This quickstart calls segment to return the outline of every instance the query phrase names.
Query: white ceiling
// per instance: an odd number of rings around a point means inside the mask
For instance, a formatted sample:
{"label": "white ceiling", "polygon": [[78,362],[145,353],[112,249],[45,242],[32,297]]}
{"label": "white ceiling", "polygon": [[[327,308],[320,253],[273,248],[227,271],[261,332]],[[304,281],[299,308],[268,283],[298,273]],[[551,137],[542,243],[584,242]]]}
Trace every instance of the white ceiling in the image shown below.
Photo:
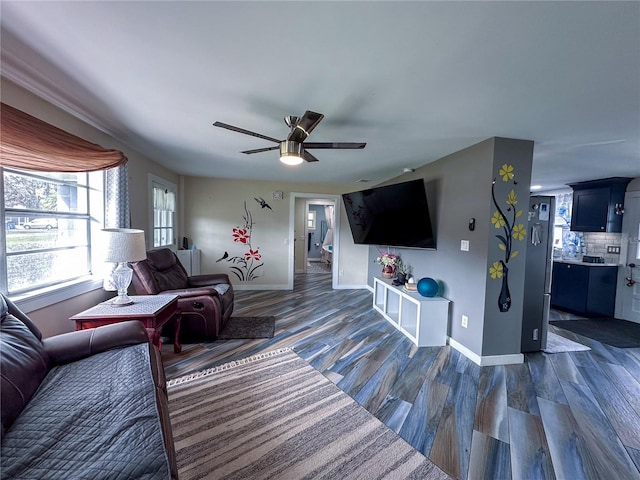
{"label": "white ceiling", "polygon": [[[178,173],[186,175],[346,184],[365,178],[373,184],[401,174],[404,167],[415,168],[495,135],[535,141],[533,183],[548,189],[563,187],[567,182],[617,176],[640,177],[640,2],[169,2],[30,2],[1,0],[2,74],[80,117]],[[270,142],[211,126],[217,120],[280,139],[289,133],[282,116],[303,114],[307,109],[326,114],[308,141],[367,141],[365,150],[312,150],[321,162],[291,167],[280,165],[277,151],[244,156],[240,151],[274,145]]]}

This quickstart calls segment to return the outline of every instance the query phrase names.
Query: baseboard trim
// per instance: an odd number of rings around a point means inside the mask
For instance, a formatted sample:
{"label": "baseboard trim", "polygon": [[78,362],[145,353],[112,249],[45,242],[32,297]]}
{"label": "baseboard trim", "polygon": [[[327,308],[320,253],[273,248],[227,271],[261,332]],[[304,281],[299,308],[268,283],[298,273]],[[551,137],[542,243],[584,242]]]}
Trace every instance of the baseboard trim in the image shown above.
{"label": "baseboard trim", "polygon": [[233,289],[237,291],[244,290],[292,290],[289,286],[285,284],[284,285],[272,284],[267,285],[263,284],[262,285],[242,284],[233,283]]}
{"label": "baseboard trim", "polygon": [[524,355],[521,353],[516,354],[500,355],[480,356],[452,338],[449,338],[449,345],[464,355],[475,363],[480,366],[493,366],[502,365],[519,364],[524,362]]}

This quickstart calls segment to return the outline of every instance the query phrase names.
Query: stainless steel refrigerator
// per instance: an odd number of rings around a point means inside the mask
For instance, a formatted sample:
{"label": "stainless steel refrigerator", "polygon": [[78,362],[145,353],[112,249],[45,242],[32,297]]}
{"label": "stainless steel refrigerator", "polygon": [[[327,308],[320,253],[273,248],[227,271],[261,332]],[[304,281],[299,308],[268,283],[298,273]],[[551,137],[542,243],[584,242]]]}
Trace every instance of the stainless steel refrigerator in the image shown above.
{"label": "stainless steel refrigerator", "polygon": [[553,237],[555,218],[555,198],[551,196],[531,196],[529,201],[527,246],[526,253],[526,260],[524,302],[521,345],[521,352],[534,352],[546,348],[551,294]]}

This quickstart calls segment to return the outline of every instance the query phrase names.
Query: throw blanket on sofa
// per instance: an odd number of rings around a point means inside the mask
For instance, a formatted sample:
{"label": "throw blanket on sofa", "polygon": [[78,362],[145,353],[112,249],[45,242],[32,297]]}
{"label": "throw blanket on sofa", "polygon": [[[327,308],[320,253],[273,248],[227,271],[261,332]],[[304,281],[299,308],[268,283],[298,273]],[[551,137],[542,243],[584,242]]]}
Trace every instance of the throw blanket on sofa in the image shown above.
{"label": "throw blanket on sofa", "polygon": [[0,468],[3,478],[38,479],[153,479],[170,478],[155,399],[155,388],[150,371],[148,345],[140,345],[104,352],[70,364],[55,367],[49,373],[28,405],[2,439],[0,455]]}

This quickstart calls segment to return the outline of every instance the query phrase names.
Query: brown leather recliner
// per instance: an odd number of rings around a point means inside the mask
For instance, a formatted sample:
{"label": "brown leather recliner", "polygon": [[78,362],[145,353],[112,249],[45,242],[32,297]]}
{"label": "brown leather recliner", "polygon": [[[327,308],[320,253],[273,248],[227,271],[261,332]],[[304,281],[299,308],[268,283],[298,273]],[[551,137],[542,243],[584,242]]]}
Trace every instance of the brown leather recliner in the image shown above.
{"label": "brown leather recliner", "polygon": [[[216,338],[232,314],[234,303],[234,293],[233,288],[226,274],[209,274],[189,276],[173,251],[166,248],[148,251],[146,260],[131,264],[134,274],[132,280],[132,285],[138,295],[150,295],[171,293],[179,295],[178,305],[182,315],[180,327],[180,338],[185,341],[212,340]],[[166,328],[170,330],[174,327],[170,323]]]}

